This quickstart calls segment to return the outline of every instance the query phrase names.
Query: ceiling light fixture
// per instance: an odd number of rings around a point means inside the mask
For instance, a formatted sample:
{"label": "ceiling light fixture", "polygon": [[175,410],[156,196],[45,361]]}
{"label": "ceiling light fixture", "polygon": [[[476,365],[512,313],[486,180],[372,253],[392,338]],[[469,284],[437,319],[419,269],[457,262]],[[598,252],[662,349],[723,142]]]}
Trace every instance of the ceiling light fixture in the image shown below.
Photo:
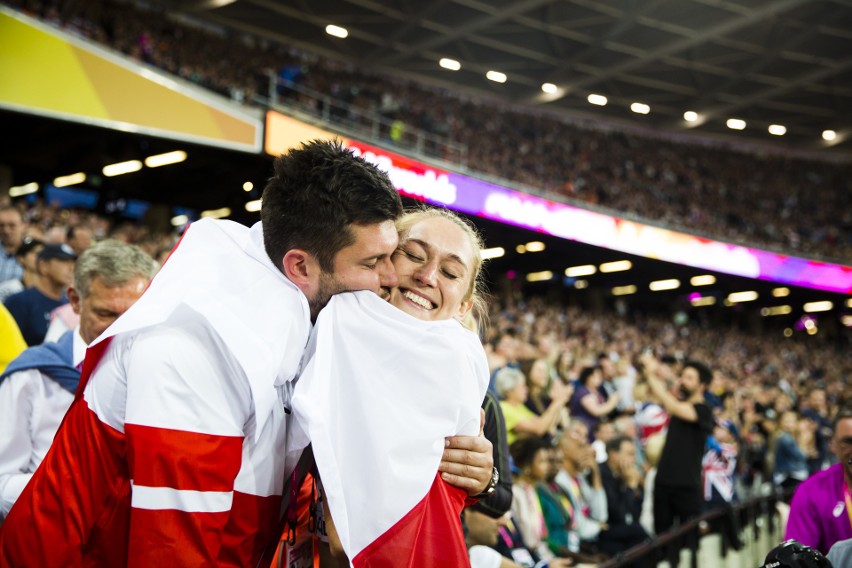
{"label": "ceiling light fixture", "polygon": [[443,68],[448,70],[457,71],[461,69],[461,65],[459,61],[453,59],[447,58],[441,58],[439,61],[439,66]]}
{"label": "ceiling light fixture", "polygon": [[328,35],[342,39],[348,37],[348,29],[332,24],[326,26],[325,30]]}
{"label": "ceiling light fixture", "polygon": [[500,83],[504,83],[507,81],[507,77],[504,73],[497,71],[493,70],[489,70],[486,74],[486,78],[494,82]]}

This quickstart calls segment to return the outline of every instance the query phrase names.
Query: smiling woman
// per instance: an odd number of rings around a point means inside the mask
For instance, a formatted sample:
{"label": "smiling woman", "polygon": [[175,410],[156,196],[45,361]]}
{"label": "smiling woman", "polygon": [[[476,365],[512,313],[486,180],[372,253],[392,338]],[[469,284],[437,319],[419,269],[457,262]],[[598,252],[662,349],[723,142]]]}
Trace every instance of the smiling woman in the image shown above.
{"label": "smiling woman", "polygon": [[[465,500],[499,481],[493,475],[492,446],[481,435],[481,405],[488,382],[488,365],[479,336],[466,327],[480,297],[481,242],[476,232],[455,214],[441,209],[419,209],[403,215],[397,224],[401,242],[391,259],[399,284],[391,290],[389,303],[369,291],[336,294],[319,314],[292,399],[292,447],[304,447],[310,442],[321,484],[324,522],[332,552],[346,565],[361,567],[376,565],[470,566],[459,516]],[[448,454],[456,447],[464,454],[478,455],[462,471],[448,465]],[[481,451],[459,446],[460,442],[482,445]]]}
{"label": "smiling woman", "polygon": [[445,209],[423,208],[405,213],[396,223],[400,238],[400,245],[392,258],[400,285],[392,291],[390,301],[394,306],[419,319],[434,321],[453,319],[462,320],[471,313],[480,322],[485,314],[482,287],[482,260],[480,252],[483,247],[482,239],[473,227],[457,215]]}

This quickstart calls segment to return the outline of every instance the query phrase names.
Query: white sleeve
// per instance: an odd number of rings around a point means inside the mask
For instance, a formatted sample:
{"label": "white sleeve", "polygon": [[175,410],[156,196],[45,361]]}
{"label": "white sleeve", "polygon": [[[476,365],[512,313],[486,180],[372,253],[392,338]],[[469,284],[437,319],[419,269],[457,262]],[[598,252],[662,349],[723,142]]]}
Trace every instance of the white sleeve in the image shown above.
{"label": "white sleeve", "polygon": [[33,456],[32,417],[34,408],[37,403],[38,387],[42,380],[40,373],[35,370],[26,370],[11,374],[0,385],[0,518],[5,517],[33,474],[27,470]]}

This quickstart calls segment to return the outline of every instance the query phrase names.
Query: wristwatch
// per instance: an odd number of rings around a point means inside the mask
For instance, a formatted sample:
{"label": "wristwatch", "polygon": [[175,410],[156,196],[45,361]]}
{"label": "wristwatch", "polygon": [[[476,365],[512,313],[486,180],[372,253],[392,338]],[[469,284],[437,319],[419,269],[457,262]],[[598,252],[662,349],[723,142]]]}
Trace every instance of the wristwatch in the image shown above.
{"label": "wristwatch", "polygon": [[499,472],[495,465],[493,469],[491,477],[488,484],[484,490],[479,494],[474,497],[480,499],[491,496],[494,493],[499,482]]}

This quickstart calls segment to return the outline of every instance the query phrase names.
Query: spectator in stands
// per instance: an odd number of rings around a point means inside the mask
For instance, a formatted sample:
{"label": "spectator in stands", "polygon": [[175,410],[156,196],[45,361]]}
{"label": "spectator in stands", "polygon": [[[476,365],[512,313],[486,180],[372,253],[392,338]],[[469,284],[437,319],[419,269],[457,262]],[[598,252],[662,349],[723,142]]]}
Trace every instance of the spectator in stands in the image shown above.
{"label": "spectator in stands", "polygon": [[0,377],[0,517],[5,517],[49,449],[60,423],[72,401],[80,378],[80,369],[87,346],[140,297],[153,274],[153,260],[136,247],[113,241],[103,241],[79,258],[75,267],[73,285],[67,289],[71,304],[81,316],[80,325],[74,330],[66,332],[57,343],[48,343],[30,348],[10,364]]}
{"label": "spectator in stands", "polygon": [[[88,354],[101,362],[68,412],[52,448],[8,516],[0,532],[0,564],[68,565],[94,562],[108,564],[179,565],[217,564],[258,565],[266,546],[277,539],[286,435],[284,408],[275,392],[296,374],[313,319],[333,294],[348,289],[380,290],[397,283],[390,259],[398,240],[393,221],[401,211],[400,197],[385,174],[334,142],[311,142],[279,158],[263,196],[262,224],[249,229],[228,222],[200,221],[189,228],[175,254],[139,301]],[[472,453],[490,459],[491,449],[476,441],[475,447],[449,445],[444,457],[465,469]],[[116,519],[115,523],[92,530],[102,518]],[[475,495],[487,485],[487,480],[476,480]]]}
{"label": "spectator in stands", "polygon": [[778,424],[778,431],[774,434],[771,451],[774,458],[772,477],[773,482],[785,495],[785,501],[789,502],[796,487],[809,476],[807,460],[807,456],[802,450],[800,443],[802,439],[802,430],[797,413],[791,409],[781,414]]}
{"label": "spectator in stands", "polygon": [[92,245],[93,239],[92,230],[85,226],[78,225],[76,226],[72,226],[67,229],[66,240],[65,242],[79,255],[89,247]]}
{"label": "spectator in stands", "polygon": [[38,254],[41,250],[43,246],[43,242],[26,236],[16,252],[16,257],[23,270],[21,277],[17,279],[11,279],[0,283],[0,303],[3,303],[10,296],[26,289],[34,287],[39,278],[38,267]]}
{"label": "spectator in stands", "polygon": [[551,401],[546,410],[540,415],[536,415],[525,406],[528,394],[528,389],[525,376],[519,369],[504,367],[495,373],[495,384],[498,396],[502,398],[500,405],[505,419],[508,436],[509,445],[519,438],[529,436],[541,437],[554,435],[565,405],[568,400],[570,393],[569,387],[559,382],[554,382],[550,391]]}
{"label": "spectator in stands", "polygon": [[852,466],[852,407],[846,406],[839,411],[833,422],[833,435],[831,439],[831,449],[840,462],[810,477],[798,486],[792,500],[785,535],[785,539],[795,539],[826,554],[836,542],[852,538]]}
{"label": "spectator in stands", "polygon": [[510,559],[503,556],[494,548],[497,543],[501,527],[505,527],[506,521],[506,515],[495,518],[467,507],[462,514],[462,518],[465,528],[465,534],[470,560],[471,568],[516,568],[521,566]]}
{"label": "spectator in stands", "polygon": [[619,393],[613,393],[607,398],[601,393],[602,375],[599,366],[589,366],[582,369],[578,378],[579,385],[572,394],[569,404],[570,416],[583,420],[588,427],[590,435],[595,433],[598,422],[612,412],[620,401]]}
{"label": "spectator in stands", "polygon": [[69,302],[65,291],[72,281],[76,255],[72,249],[66,245],[45,245],[39,253],[37,262],[39,277],[34,287],[26,289],[7,298],[5,305],[16,321],[28,345],[33,346],[42,343],[48,329],[51,310]]}
{"label": "spectator in stands", "polygon": [[683,522],[700,514],[703,501],[701,487],[702,459],[707,438],[712,432],[714,422],[711,410],[704,400],[704,393],[712,378],[712,373],[706,365],[696,361],[686,361],[676,384],[677,396],[670,393],[656,374],[658,362],[651,353],[645,353],[642,358],[645,379],[651,391],[671,417],[665,443],[658,467],[654,492],[654,507],[655,533],[660,534],[668,530],[676,520]]}
{"label": "spectator in stands", "polygon": [[587,551],[595,550],[600,532],[607,527],[607,505],[605,492],[603,488],[600,471],[593,451],[587,441],[587,426],[581,420],[572,418],[568,429],[558,440],[563,456],[562,468],[556,475],[554,480],[569,498],[573,512],[573,516],[581,542],[581,549]]}
{"label": "spectator in stands", "polygon": [[0,244],[3,248],[0,252],[0,282],[11,280],[20,279],[23,273],[23,268],[16,256],[18,249],[22,245],[26,229],[26,225],[19,209],[12,206],[0,206]]}
{"label": "spectator in stands", "polygon": [[643,483],[642,474],[636,465],[635,444],[632,440],[624,436],[618,436],[606,443],[607,461],[599,467],[608,505],[607,528],[601,532],[598,541],[600,549],[605,553],[612,556],[647,540],[649,536],[642,527],[640,521],[643,499]]}
{"label": "spectator in stands", "polygon": [[591,446],[594,452],[597,463],[602,464],[607,461],[607,453],[606,446],[608,442],[614,439],[617,435],[617,431],[613,422],[605,421],[601,421],[596,425]]}
{"label": "spectator in stands", "polygon": [[549,445],[539,437],[527,437],[518,440],[509,446],[518,472],[513,488],[512,516],[527,547],[543,560],[549,560],[557,556],[548,547],[547,525],[538,496],[537,486],[546,480],[550,466]]}

